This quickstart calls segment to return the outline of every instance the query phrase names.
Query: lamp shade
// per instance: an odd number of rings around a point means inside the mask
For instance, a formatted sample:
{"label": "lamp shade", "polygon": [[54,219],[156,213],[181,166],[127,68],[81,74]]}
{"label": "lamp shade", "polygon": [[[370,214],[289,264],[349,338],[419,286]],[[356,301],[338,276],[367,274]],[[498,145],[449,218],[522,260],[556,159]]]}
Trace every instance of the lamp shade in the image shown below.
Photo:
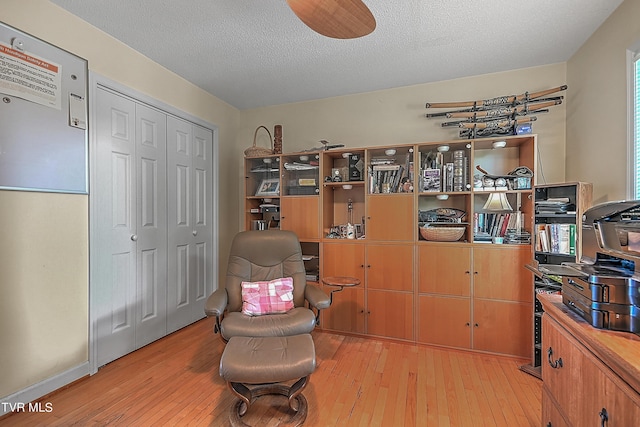
{"label": "lamp shade", "polygon": [[488,211],[497,212],[514,211],[510,204],[505,193],[492,192],[483,207],[483,210]]}

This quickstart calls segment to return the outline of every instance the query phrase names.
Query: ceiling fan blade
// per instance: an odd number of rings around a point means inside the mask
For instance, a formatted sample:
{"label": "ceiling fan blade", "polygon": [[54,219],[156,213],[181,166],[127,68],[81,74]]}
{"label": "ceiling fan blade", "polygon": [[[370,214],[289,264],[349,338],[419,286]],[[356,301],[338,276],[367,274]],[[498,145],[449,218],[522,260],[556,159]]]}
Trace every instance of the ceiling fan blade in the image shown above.
{"label": "ceiling fan blade", "polygon": [[308,27],[322,35],[333,38],[342,39],[356,38],[364,36],[372,32],[376,26],[375,18],[367,6],[360,0],[287,0],[288,5],[292,10]]}

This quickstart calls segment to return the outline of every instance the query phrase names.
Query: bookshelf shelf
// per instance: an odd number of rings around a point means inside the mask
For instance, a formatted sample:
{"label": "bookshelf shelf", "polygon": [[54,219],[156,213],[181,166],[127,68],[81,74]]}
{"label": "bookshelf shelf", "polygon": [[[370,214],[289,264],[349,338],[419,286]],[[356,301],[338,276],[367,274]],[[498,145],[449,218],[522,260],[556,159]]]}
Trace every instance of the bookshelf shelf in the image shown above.
{"label": "bookshelf shelf", "polygon": [[[581,256],[581,245],[582,213],[592,205],[592,184],[581,182],[568,182],[556,184],[540,185],[534,187],[534,256],[537,264],[560,264],[564,262],[577,262]],[[544,356],[541,349],[542,335],[541,315],[543,311],[542,307],[537,298],[538,293],[561,293],[561,284],[553,281],[543,276],[534,278],[534,334],[532,364],[523,366],[522,370],[540,378],[540,367]],[[557,234],[561,229],[567,231],[566,240],[561,243],[561,236]]]}

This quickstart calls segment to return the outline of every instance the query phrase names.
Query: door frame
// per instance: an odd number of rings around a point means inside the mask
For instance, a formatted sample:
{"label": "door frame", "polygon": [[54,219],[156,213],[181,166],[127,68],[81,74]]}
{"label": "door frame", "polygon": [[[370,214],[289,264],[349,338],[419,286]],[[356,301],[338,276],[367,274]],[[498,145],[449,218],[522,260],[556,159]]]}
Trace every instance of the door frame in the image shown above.
{"label": "door frame", "polygon": [[193,123],[212,131],[213,137],[212,158],[212,170],[210,186],[212,190],[212,216],[213,220],[212,229],[212,270],[207,288],[208,293],[214,292],[217,280],[219,267],[219,244],[217,236],[219,236],[219,197],[218,126],[190,114],[115,81],[89,70],[89,204],[89,299],[88,303],[89,319],[88,331],[89,339],[89,374],[93,375],[98,371],[97,352],[97,335],[98,305],[94,298],[96,293],[94,289],[96,281],[94,277],[95,271],[92,267],[95,263],[96,246],[95,213],[97,209],[93,195],[95,191],[97,155],[97,142],[96,127],[92,124],[97,122],[95,101],[98,88],[105,89],[168,114]]}

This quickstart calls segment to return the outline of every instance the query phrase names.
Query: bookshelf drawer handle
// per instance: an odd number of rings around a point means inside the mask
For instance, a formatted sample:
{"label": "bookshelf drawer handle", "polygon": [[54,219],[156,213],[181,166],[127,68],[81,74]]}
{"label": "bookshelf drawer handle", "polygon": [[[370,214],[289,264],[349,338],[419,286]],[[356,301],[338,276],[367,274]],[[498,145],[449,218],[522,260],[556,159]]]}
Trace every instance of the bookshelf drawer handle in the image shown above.
{"label": "bookshelf drawer handle", "polygon": [[579,285],[576,281],[572,279],[568,279],[568,283],[581,291],[585,290],[584,289],[584,287]]}
{"label": "bookshelf drawer handle", "polygon": [[603,427],[605,426],[607,421],[608,421],[608,414],[606,408],[602,408],[602,409],[599,413],[599,415],[601,419],[601,426]]}
{"label": "bookshelf drawer handle", "polygon": [[549,347],[548,352],[548,362],[551,367],[551,368],[556,369],[562,368],[563,366],[562,358],[558,358],[557,360],[553,361],[552,360],[553,351],[551,347]]}

